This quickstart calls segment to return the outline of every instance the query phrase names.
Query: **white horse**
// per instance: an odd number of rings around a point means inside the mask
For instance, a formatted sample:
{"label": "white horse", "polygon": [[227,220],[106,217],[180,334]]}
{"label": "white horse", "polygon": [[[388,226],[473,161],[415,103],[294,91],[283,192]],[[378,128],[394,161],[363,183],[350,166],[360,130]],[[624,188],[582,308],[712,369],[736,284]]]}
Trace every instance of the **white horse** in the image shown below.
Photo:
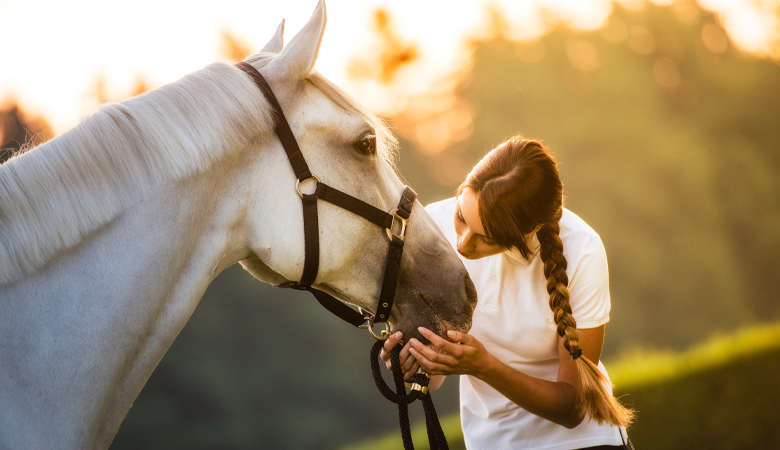
{"label": "white horse", "polygon": [[[295,177],[274,131],[269,106],[249,76],[234,66],[217,62],[178,81],[121,103],[105,105],[70,131],[0,166],[0,449],[107,449],[136,396],[196,307],[209,283],[224,269],[238,261],[261,281],[277,284],[300,279],[304,258],[302,207],[295,190]],[[309,22],[282,51],[283,24],[262,52],[247,59],[271,83],[313,173],[326,183],[387,211],[395,207],[404,188],[389,161],[393,140],[385,125],[313,69],[326,21],[324,4],[320,2]],[[391,328],[412,336],[417,326],[468,330],[476,297],[464,267],[418,202],[409,222]],[[338,207],[320,201],[320,269],[314,286],[352,305],[375,311],[389,242],[383,229]],[[376,134],[377,148],[365,145]]]}

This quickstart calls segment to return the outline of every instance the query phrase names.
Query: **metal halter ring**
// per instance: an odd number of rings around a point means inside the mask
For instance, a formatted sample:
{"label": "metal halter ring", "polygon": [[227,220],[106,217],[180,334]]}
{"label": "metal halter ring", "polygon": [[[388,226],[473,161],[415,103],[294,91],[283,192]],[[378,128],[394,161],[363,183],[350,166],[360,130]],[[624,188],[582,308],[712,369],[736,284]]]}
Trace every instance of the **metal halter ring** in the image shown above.
{"label": "metal halter ring", "polygon": [[[398,215],[398,207],[389,212],[393,219],[389,228],[386,228],[386,232],[389,238],[392,242],[393,237],[396,237],[403,241],[405,238],[407,224],[408,220]],[[393,234],[393,226],[397,218],[401,225],[401,229],[398,235]]]}
{"label": "metal halter ring", "polygon": [[385,322],[385,329],[380,332],[381,337],[374,332],[373,328],[375,324],[373,320],[367,317],[367,324],[361,325],[357,328],[362,328],[367,329],[374,338],[381,341],[387,340],[391,335],[389,323]]}
{"label": "metal halter ring", "polygon": [[317,183],[320,183],[321,181],[317,176],[312,174],[311,177],[301,180],[297,180],[296,183],[296,189],[297,193],[301,199],[303,195],[300,190],[300,184],[305,181],[312,179],[316,180]]}

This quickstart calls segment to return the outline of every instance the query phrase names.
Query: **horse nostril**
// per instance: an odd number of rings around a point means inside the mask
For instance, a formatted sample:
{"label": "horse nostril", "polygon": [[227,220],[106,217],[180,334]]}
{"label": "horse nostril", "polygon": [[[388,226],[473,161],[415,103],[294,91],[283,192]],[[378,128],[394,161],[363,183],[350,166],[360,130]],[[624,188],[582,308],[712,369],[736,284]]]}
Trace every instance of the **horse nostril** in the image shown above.
{"label": "horse nostril", "polygon": [[466,294],[470,305],[473,311],[476,306],[478,298],[477,292],[475,287],[472,281],[467,274],[464,279],[464,285]]}

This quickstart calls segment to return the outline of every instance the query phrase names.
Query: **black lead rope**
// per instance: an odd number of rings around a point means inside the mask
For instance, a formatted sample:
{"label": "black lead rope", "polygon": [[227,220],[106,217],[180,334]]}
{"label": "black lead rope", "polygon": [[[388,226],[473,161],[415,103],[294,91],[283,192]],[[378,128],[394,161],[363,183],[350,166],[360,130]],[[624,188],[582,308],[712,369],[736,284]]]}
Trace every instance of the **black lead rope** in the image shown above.
{"label": "black lead rope", "polygon": [[414,450],[408,414],[408,405],[418,399],[422,401],[425,414],[429,445],[431,450],[448,450],[448,445],[442,429],[432,400],[428,390],[429,376],[419,370],[415,377],[415,382],[407,395],[406,391],[399,356],[401,346],[397,345],[391,352],[391,362],[396,391],[394,393],[383,379],[379,363],[379,355],[385,341],[376,341],[372,347],[370,356],[372,372],[376,386],[385,398],[398,405],[400,427],[405,450]]}

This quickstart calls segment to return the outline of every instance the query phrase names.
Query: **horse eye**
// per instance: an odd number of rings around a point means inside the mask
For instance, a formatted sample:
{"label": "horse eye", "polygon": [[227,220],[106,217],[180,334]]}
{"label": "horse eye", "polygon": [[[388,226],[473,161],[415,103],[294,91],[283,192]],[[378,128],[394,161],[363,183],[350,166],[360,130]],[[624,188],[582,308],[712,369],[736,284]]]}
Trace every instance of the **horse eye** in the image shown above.
{"label": "horse eye", "polygon": [[376,146],[376,136],[368,136],[361,139],[354,144],[356,150],[362,154],[369,155],[373,155],[377,153]]}

